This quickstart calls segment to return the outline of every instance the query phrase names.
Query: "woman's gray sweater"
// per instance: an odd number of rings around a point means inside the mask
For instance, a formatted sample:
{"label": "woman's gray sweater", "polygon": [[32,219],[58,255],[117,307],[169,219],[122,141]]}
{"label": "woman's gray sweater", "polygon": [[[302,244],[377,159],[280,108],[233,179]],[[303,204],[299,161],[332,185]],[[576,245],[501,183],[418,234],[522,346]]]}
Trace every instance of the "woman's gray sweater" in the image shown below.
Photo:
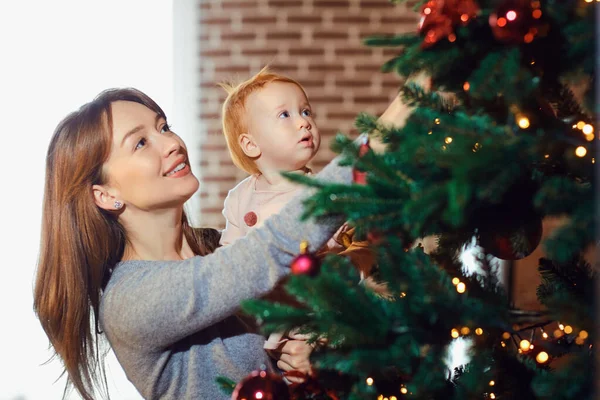
{"label": "woman's gray sweater", "polygon": [[[301,240],[308,240],[312,249],[320,248],[344,221],[341,217],[299,222],[303,199],[312,194],[313,189],[306,189],[275,215],[268,219],[264,225],[228,246],[217,249],[214,253],[203,257],[198,256],[180,261],[129,261],[118,263],[101,298],[100,323],[113,350],[129,379],[145,399],[202,400],[228,399],[215,382],[216,376],[226,376],[238,381],[261,367],[272,368],[268,357],[263,349],[264,337],[251,331],[244,322],[235,315],[242,300],[256,298],[268,292],[280,278],[289,273],[289,264],[298,253]],[[319,180],[351,183],[351,168],[339,166],[337,158],[316,176]]]}

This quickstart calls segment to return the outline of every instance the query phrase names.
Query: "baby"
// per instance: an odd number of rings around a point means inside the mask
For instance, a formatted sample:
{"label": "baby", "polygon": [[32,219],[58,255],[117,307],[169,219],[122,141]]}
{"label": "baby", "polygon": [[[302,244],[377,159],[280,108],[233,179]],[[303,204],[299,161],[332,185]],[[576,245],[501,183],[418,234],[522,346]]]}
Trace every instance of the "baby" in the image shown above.
{"label": "baby", "polygon": [[232,159],[235,165],[251,175],[230,191],[225,201],[223,213],[226,219],[226,227],[222,233],[221,244],[226,245],[247,234],[251,229],[261,226],[268,217],[276,213],[304,187],[291,182],[280,175],[282,171],[292,171],[304,174],[311,174],[307,164],[317,153],[321,140],[320,136],[307,95],[299,83],[293,79],[271,72],[265,67],[258,74],[236,86],[220,84],[229,93],[222,110],[222,118],[223,130]]}
{"label": "baby", "polygon": [[[256,75],[238,85],[220,84],[229,93],[222,107],[222,127],[232,159],[235,165],[250,175],[231,190],[225,200],[223,214],[226,219],[226,226],[222,233],[220,244],[227,245],[244,236],[251,230],[262,225],[267,218],[276,213],[304,187],[291,182],[280,175],[282,171],[311,174],[307,165],[319,149],[321,139],[306,92],[298,82],[264,68]],[[373,264],[374,258],[366,242],[352,242],[352,230],[344,225],[319,253],[323,254],[331,252],[349,256],[356,264],[369,266]],[[273,333],[265,343],[265,350],[274,350],[287,340],[282,333]],[[274,290],[268,298],[288,303],[295,302],[281,290]]]}

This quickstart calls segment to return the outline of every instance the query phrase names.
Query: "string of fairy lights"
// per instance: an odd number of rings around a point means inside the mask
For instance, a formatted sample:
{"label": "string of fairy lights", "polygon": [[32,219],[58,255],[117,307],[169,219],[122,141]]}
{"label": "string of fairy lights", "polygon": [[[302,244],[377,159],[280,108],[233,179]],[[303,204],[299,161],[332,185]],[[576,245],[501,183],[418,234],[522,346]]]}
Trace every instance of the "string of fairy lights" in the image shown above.
{"label": "string of fairy lights", "polygon": [[[540,365],[546,365],[552,360],[551,351],[546,349],[545,342],[570,337],[576,345],[585,346],[590,334],[585,330],[579,330],[571,326],[554,321],[544,321],[538,324],[519,329],[514,326],[512,332],[507,331],[502,334],[498,346],[508,349],[513,343],[518,354],[531,357]],[[436,25],[431,17],[439,11],[436,1],[430,1],[424,6],[419,28],[424,37],[423,48],[428,48],[444,37],[450,42],[456,42],[456,36],[452,29],[448,30],[448,25]],[[576,157],[583,158],[588,155],[588,148],[584,142],[592,142],[595,138],[595,129],[592,123],[580,120],[572,125],[573,130],[577,131],[573,138],[568,138],[568,142],[573,143],[572,151]],[[490,15],[490,24],[499,40],[508,41],[512,40],[511,36],[502,35],[502,30],[517,19],[518,13],[523,11],[509,9],[504,13]],[[525,44],[533,41],[536,35],[543,33],[543,27],[535,24],[535,20],[540,20],[542,13],[539,1],[533,0],[530,4],[532,17],[534,22],[530,29],[520,38]],[[528,130],[533,125],[529,116],[515,107],[511,108],[517,127],[522,130]],[[484,330],[480,327],[475,328],[463,326],[451,329],[450,336],[455,339],[473,334],[480,336],[484,334]],[[478,12],[478,7],[473,3],[460,16],[459,24],[466,25]],[[483,398],[494,399],[498,397],[494,390],[497,386],[497,380],[492,379],[488,383],[489,391],[483,394]],[[451,281],[459,294],[467,293],[467,285],[455,276]],[[453,141],[452,136],[445,136],[441,146],[442,150],[447,150]],[[389,395],[379,394],[376,400],[398,400],[397,395]],[[399,389],[400,395],[410,395],[412,394],[403,383]],[[365,381],[367,386],[372,386],[376,383],[372,377],[367,377]],[[466,93],[471,89],[471,85],[468,81],[463,83],[463,89]],[[482,146],[478,142],[473,145],[473,152],[479,151]],[[441,122],[438,117],[432,122],[438,126]],[[583,0],[587,3],[600,2],[600,0]],[[551,154],[544,154],[544,159],[549,159]],[[430,129],[427,135],[432,135],[434,129]],[[595,163],[595,158],[591,157],[591,163]],[[528,337],[524,337],[526,332],[530,333]],[[588,344],[589,350],[594,345]],[[548,328],[556,325],[556,329]],[[407,295],[402,292],[402,297]],[[532,60],[531,65],[536,63]]]}
{"label": "string of fairy lights", "polygon": [[[572,129],[581,131],[584,139],[588,142],[592,142],[595,138],[594,131],[595,133],[595,128],[590,122],[580,121],[572,125]],[[531,124],[528,117],[520,113],[515,116],[516,123],[519,127],[524,130],[528,129]],[[582,158],[588,154],[588,150],[585,146],[580,144],[574,148],[574,153],[577,157]],[[452,136],[446,136],[444,139],[444,143],[442,146],[442,150],[447,150],[447,145],[450,145],[453,141]],[[472,151],[477,152],[481,147],[480,143],[476,142],[473,147]],[[433,123],[437,125],[441,124],[439,118],[436,118]],[[595,157],[591,157],[591,163],[595,164]],[[545,154],[544,158],[549,158],[550,154]],[[434,131],[430,130],[427,135],[431,135]]]}
{"label": "string of fairy lights", "polygon": [[[519,329],[515,329],[512,333],[507,331],[502,334],[499,344],[503,349],[509,347],[507,343],[513,343],[519,355],[530,356],[540,365],[544,365],[550,362],[552,357],[544,348],[543,341],[551,340],[550,336],[544,328],[552,324],[557,324],[557,328],[552,333],[553,338],[557,340],[569,335],[573,335],[575,344],[582,346],[586,344],[589,334],[586,330],[580,330],[574,335],[576,329],[570,325],[565,325],[559,322],[551,321],[546,321]],[[476,336],[483,336],[484,330],[480,327],[473,329],[467,326],[451,329],[450,334],[453,339],[457,339],[462,336],[465,337],[469,335],[473,332]],[[452,282],[456,290],[459,294],[463,294],[467,292],[467,285],[457,277],[453,277]],[[398,400],[397,395],[389,395],[379,394],[376,400]],[[399,391],[401,395],[410,395],[412,394],[404,384],[400,384]],[[492,391],[483,394],[484,398],[496,399],[497,395]],[[368,377],[364,380],[367,386],[372,386],[376,383],[372,377]],[[530,338],[523,338],[522,333],[530,330]],[[496,380],[490,380],[489,385],[491,389],[496,386]],[[542,340],[541,345],[535,345],[534,342],[540,336]],[[587,348],[592,349],[593,344],[589,344]],[[407,296],[403,292],[402,297]]]}
{"label": "string of fairy lights", "polygon": [[[536,362],[541,365],[547,364],[551,359],[550,354],[540,346],[538,351],[533,342],[540,330],[542,340],[548,340],[551,336],[543,329],[555,321],[547,321],[532,327],[524,328],[513,333],[503,332],[500,346],[505,349],[509,340],[516,346],[518,354],[527,355],[533,355]],[[594,126],[586,121],[578,121],[572,128],[581,131],[586,141],[590,142],[595,139]],[[461,336],[468,336],[472,332],[479,337],[485,332],[479,326],[473,330],[468,326],[451,329],[450,334],[453,339],[457,339]],[[571,326],[558,323],[558,328],[554,330],[552,334],[555,339],[559,339],[565,335],[571,335],[576,330]],[[517,113],[515,117],[517,125],[522,129],[530,128],[529,118],[523,114]],[[452,283],[459,294],[465,294],[468,286],[457,277],[453,277]],[[580,329],[574,340],[575,344],[582,346],[589,337],[589,332]],[[575,155],[579,157],[586,157],[587,149],[583,146],[576,146]],[[393,395],[387,396],[380,394],[376,400],[398,400],[397,396]],[[400,385],[400,394],[405,395],[413,394],[404,385]],[[445,136],[443,148],[446,151],[446,145],[451,144],[453,140],[451,136]],[[531,330],[531,334],[529,339],[522,338],[520,333],[526,330]],[[484,398],[496,399],[497,395],[493,392],[484,393]],[[373,377],[368,377],[365,381],[369,387],[375,384]],[[478,151],[482,146],[478,143],[474,143],[473,152]],[[490,380],[489,386],[493,388],[496,384],[496,380]],[[442,122],[437,117],[433,124],[438,125]],[[469,88],[469,82],[465,82],[465,91]],[[405,297],[406,293],[402,292],[400,297]],[[544,158],[550,158],[547,153]],[[592,164],[596,159],[592,158]],[[588,347],[592,349],[592,343]],[[432,134],[431,129],[428,134]]]}

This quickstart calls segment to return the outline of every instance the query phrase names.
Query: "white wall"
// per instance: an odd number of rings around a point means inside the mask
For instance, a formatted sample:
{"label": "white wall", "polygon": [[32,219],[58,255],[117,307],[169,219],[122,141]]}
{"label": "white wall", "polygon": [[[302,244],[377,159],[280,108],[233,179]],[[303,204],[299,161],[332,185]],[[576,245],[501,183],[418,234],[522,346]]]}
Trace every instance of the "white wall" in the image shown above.
{"label": "white wall", "polygon": [[[64,378],[54,383],[62,371],[58,360],[41,367],[51,354],[47,349],[47,340],[32,310],[32,294],[33,278],[38,251],[45,154],[50,137],[56,125],[64,116],[108,87],[133,86],[147,93],[159,103],[168,115],[173,114],[174,97],[173,92],[173,0],[150,0],[36,0],[32,1],[1,1],[0,8],[3,22],[0,26],[0,152],[0,256],[0,400],[49,400],[61,398]],[[126,379],[118,364],[112,357],[108,365],[108,379],[113,400],[141,398]],[[174,128],[187,123],[170,118]]]}
{"label": "white wall", "polygon": [[[174,121],[173,128],[184,140],[187,146],[189,160],[196,175],[200,179],[200,164],[201,156],[200,147],[206,131],[202,126],[202,122],[200,118],[200,99],[201,95],[199,70],[200,66],[199,45],[199,23],[201,14],[198,5],[202,0],[173,0],[173,20],[175,21],[173,33],[174,76],[173,85],[174,90],[173,105],[173,113],[169,113],[169,118]],[[201,215],[200,198],[200,190],[198,190],[186,205],[189,221],[195,226],[200,226]]]}

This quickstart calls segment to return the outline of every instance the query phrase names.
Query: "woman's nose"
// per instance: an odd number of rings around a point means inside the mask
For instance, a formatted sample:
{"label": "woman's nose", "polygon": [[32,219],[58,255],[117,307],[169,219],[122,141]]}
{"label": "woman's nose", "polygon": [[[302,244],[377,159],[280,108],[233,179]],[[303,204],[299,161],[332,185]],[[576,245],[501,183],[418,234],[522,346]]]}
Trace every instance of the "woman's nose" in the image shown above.
{"label": "woman's nose", "polygon": [[177,152],[181,149],[182,145],[178,139],[175,135],[169,136],[171,137],[163,136],[164,145],[163,143],[164,149],[164,156],[167,157],[173,152]]}

